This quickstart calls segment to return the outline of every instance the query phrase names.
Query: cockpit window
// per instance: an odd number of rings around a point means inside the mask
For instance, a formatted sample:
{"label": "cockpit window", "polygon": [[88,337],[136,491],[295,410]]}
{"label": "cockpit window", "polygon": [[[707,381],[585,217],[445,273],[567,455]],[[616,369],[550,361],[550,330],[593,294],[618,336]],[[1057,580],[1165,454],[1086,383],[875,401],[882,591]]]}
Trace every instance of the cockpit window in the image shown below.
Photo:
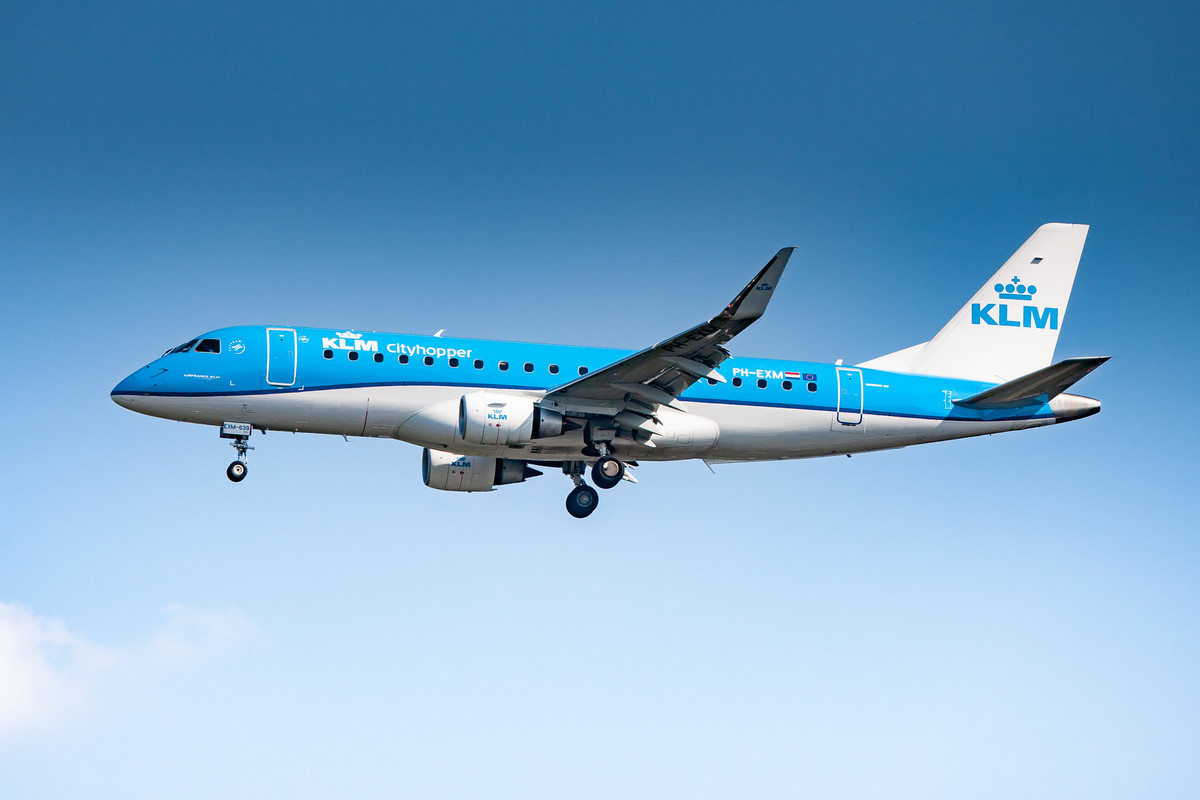
{"label": "cockpit window", "polygon": [[195,352],[214,353],[221,353],[221,340],[213,338],[209,338],[203,339],[194,347]]}
{"label": "cockpit window", "polygon": [[193,339],[184,344],[177,347],[170,351],[171,354],[178,353],[184,353],[190,351],[197,343],[200,339]]}

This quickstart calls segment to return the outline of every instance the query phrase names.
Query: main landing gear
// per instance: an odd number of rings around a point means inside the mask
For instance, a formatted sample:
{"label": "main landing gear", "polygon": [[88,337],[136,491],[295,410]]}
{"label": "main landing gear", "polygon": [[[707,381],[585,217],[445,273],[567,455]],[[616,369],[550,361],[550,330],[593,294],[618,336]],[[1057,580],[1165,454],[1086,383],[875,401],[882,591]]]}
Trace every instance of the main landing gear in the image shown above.
{"label": "main landing gear", "polygon": [[[583,475],[587,469],[586,461],[567,462],[563,466],[563,471],[575,482],[575,487],[567,497],[566,506],[569,513],[576,518],[585,518],[593,512],[598,504],[599,496],[598,492],[584,481]],[[608,453],[607,448],[600,450],[600,456],[591,466],[591,477],[596,486],[602,489],[612,489],[625,477],[626,471],[625,464]]]}

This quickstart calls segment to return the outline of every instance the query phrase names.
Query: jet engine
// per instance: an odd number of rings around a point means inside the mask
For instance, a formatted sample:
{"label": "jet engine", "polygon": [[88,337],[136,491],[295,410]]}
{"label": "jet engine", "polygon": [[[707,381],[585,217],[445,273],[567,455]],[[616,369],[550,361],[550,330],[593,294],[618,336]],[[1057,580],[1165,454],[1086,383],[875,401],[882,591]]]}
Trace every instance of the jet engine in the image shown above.
{"label": "jet engine", "polygon": [[531,398],[486,392],[477,392],[461,396],[458,426],[459,437],[466,441],[476,444],[495,445],[526,444],[535,439],[557,436],[570,429],[560,413],[538,407]]}
{"label": "jet engine", "polygon": [[528,466],[527,462],[519,460],[461,455],[425,448],[422,457],[422,475],[424,484],[431,488],[449,491],[491,491],[495,486],[522,482],[528,478],[544,474]]}

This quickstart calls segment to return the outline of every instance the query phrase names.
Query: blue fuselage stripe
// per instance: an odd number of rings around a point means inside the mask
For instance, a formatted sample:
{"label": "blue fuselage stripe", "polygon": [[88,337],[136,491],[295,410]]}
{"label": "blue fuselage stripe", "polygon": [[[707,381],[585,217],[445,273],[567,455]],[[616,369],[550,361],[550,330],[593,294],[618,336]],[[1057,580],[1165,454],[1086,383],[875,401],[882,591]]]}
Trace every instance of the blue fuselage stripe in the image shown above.
{"label": "blue fuselage stripe", "polygon": [[[271,340],[266,327],[247,326],[215,330],[201,338],[221,340],[221,353],[170,353],[130,376],[112,391],[113,396],[178,397],[245,397],[355,389],[427,387],[543,392],[576,379],[582,368],[593,372],[631,354],[623,350],[569,346],[301,328],[270,328],[278,342]],[[838,411],[839,387],[838,369],[861,372],[860,395],[851,397],[842,412],[867,415],[926,420],[982,421],[1025,420],[1054,417],[1046,404],[1009,410],[1000,416],[954,405],[952,401],[972,396],[996,384],[957,379],[902,374],[813,362],[737,357],[719,367],[726,383],[697,382],[679,397],[683,402],[830,412]],[[268,364],[295,363],[294,385],[274,386],[267,382]],[[420,380],[398,379],[398,373],[426,372]],[[297,352],[277,352],[279,347],[294,347]]]}

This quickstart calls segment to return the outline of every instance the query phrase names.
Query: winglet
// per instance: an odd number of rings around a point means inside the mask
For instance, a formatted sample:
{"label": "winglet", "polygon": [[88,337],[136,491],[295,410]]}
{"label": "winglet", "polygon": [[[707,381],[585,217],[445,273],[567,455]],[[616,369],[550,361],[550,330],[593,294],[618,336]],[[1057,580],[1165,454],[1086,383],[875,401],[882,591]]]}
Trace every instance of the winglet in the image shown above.
{"label": "winglet", "polygon": [[785,247],[778,252],[743,290],[736,296],[718,318],[754,321],[762,316],[795,247]]}

